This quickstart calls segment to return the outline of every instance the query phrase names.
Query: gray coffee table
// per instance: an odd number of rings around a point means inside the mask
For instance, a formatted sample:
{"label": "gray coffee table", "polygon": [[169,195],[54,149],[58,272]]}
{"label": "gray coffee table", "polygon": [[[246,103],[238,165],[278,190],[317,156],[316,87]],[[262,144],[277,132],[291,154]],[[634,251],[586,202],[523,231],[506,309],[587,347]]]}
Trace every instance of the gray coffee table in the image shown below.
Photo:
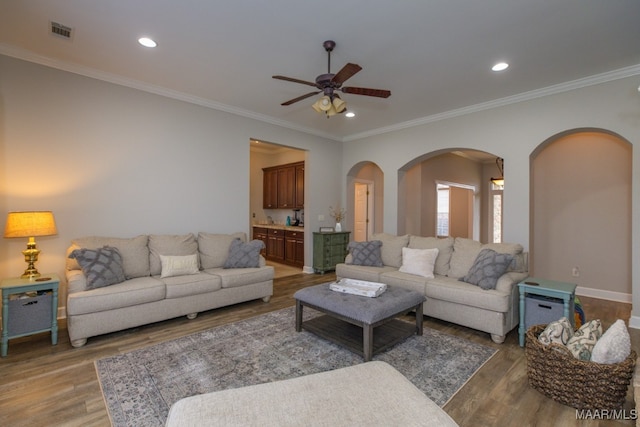
{"label": "gray coffee table", "polygon": [[[336,292],[329,289],[330,282],[298,290],[294,295],[296,302],[296,331],[307,330],[363,356],[365,362],[370,361],[374,355],[404,340],[414,334],[423,335],[423,304],[426,298],[419,292],[398,287],[388,286],[386,291],[380,296],[373,298]],[[302,322],[303,307],[311,308],[326,314]],[[416,311],[416,325],[396,319],[412,310]]]}

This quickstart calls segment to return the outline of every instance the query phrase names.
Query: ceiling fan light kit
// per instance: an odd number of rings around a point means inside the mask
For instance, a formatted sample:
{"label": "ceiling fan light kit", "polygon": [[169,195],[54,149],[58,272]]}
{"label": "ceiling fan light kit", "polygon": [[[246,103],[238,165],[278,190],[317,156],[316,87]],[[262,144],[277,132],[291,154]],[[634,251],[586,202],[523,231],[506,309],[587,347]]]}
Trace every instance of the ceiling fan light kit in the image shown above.
{"label": "ceiling fan light kit", "polygon": [[392,93],[388,90],[353,87],[342,87],[343,83],[362,69],[359,65],[351,63],[346,64],[338,73],[334,74],[330,72],[331,60],[331,51],[335,48],[336,44],[333,40],[329,40],[322,43],[328,55],[328,70],[326,74],[322,74],[316,77],[315,82],[311,82],[279,75],[272,76],[273,78],[316,87],[317,90],[300,96],[283,103],[280,105],[287,106],[320,93],[325,93],[322,97],[312,104],[312,108],[319,113],[324,113],[328,117],[346,111],[346,103],[334,92],[339,91],[352,94],[384,98],[388,98]]}

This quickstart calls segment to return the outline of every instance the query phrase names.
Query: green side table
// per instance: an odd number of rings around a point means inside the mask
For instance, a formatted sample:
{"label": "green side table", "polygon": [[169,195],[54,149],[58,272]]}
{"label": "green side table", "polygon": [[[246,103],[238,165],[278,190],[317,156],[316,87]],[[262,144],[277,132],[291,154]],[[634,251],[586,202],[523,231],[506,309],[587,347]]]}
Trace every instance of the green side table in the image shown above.
{"label": "green side table", "polygon": [[[0,353],[0,357],[6,357],[8,352],[8,343],[9,339],[30,335],[47,331],[51,331],[51,337],[52,345],[56,345],[58,336],[57,314],[58,298],[58,291],[60,280],[56,274],[47,274],[35,279],[12,278],[2,280],[0,287],[2,294],[2,333]],[[17,298],[9,298],[12,294]]]}
{"label": "green side table", "polygon": [[335,269],[336,264],[344,262],[347,252],[347,248],[349,241],[350,232],[347,231],[343,232],[313,232],[313,267],[315,271],[323,274],[327,271]]}
{"label": "green side table", "polygon": [[525,310],[525,299],[526,295],[537,295],[547,297],[555,298],[563,301],[564,315],[573,325],[574,321],[572,310],[573,305],[572,303],[575,299],[575,292],[577,285],[572,283],[561,282],[538,278],[530,277],[519,283],[518,283],[519,291],[519,306],[520,310],[519,337],[519,343],[522,348],[525,342],[525,319],[526,315]]}

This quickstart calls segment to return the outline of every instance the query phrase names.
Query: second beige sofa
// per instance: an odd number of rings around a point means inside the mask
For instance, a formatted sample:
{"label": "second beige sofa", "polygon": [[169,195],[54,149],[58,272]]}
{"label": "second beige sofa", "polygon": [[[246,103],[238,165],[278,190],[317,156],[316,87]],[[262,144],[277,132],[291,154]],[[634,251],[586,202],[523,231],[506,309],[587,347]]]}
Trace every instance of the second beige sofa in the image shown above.
{"label": "second beige sofa", "polygon": [[[381,250],[382,267],[353,265],[351,254],[347,256],[345,262],[336,266],[336,277],[378,282],[393,286],[398,286],[416,290],[424,294],[427,298],[423,308],[425,315],[489,333],[495,343],[503,343],[506,335],[519,324],[519,294],[517,284],[528,276],[527,255],[520,244],[504,243],[484,244],[470,239],[449,237],[445,238],[425,237],[410,235],[397,236],[385,233],[372,235],[371,240],[378,240],[382,242]],[[498,279],[495,288],[486,290],[478,286],[458,280],[468,273],[482,249],[491,249],[498,253],[511,254],[514,259],[508,270]],[[403,264],[402,247],[417,249],[439,249],[433,272],[435,277],[431,278],[399,271]]]}

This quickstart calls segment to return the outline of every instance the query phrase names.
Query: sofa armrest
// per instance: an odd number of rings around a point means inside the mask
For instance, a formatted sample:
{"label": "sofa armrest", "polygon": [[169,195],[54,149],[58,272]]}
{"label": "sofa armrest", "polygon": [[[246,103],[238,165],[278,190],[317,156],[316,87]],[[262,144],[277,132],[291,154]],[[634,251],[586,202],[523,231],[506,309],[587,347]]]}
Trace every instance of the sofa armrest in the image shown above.
{"label": "sofa armrest", "polygon": [[519,272],[507,272],[500,277],[497,282],[496,286],[496,290],[511,294],[518,283],[528,277],[528,272],[521,273]]}
{"label": "sofa armrest", "polygon": [[86,277],[81,270],[67,270],[66,275],[68,286],[68,294],[85,291],[87,288],[87,282]]}

